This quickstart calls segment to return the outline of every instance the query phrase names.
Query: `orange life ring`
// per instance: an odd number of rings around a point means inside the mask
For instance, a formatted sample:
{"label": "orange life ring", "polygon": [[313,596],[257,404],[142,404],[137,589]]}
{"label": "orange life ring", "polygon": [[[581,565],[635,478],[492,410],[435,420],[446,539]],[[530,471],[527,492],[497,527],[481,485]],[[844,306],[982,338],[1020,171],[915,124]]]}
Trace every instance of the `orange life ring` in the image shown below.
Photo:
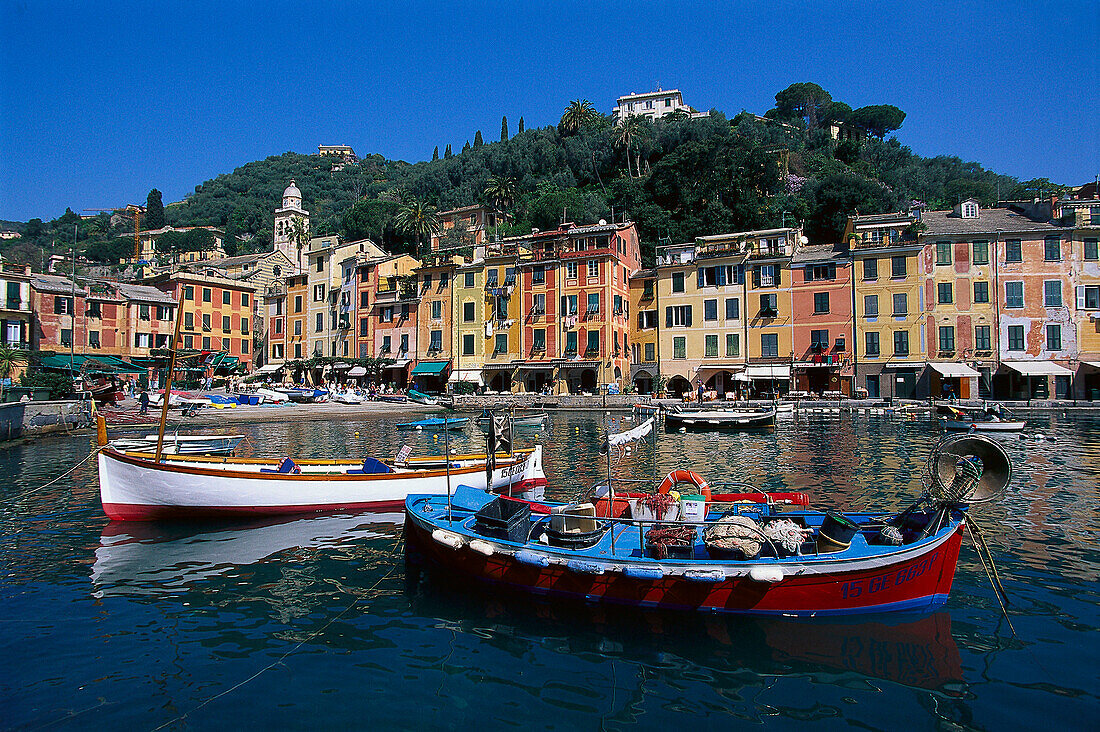
{"label": "orange life ring", "polygon": [[712,499],[711,491],[707,482],[699,475],[693,471],[682,469],[671,471],[659,486],[659,492],[666,495],[677,483],[689,483],[695,485],[699,492],[708,501]]}

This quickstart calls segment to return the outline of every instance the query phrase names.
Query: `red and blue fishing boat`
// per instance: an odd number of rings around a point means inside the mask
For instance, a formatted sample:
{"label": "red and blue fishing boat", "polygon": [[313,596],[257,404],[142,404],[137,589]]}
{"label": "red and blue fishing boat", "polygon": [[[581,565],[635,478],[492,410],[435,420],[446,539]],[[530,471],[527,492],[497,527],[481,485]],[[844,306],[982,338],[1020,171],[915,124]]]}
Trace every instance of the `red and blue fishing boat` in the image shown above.
{"label": "red and blue fishing boat", "polygon": [[[970,504],[995,498],[1008,484],[1012,468],[1001,446],[981,435],[950,436],[937,445],[929,462],[927,491],[914,505],[899,513],[812,511],[803,493],[713,492],[703,479],[691,471],[673,471],[655,493],[616,495],[611,490],[571,504],[531,503],[463,486],[452,495],[410,495],[406,501],[406,543],[413,550],[446,572],[537,594],[646,607],[751,614],[808,616],[930,609],[945,604],[950,592]],[[676,489],[687,482],[689,492],[678,498]]]}

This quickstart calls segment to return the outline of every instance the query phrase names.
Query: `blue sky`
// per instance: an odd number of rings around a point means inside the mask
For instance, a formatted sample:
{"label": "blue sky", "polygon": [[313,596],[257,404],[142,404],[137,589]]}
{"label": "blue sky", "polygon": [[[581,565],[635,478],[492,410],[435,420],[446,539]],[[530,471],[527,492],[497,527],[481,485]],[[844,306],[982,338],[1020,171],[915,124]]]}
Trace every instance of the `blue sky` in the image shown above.
{"label": "blue sky", "polygon": [[162,190],[165,202],[179,200],[197,184],[252,160],[287,151],[315,152],[318,144],[350,144],[358,151],[417,162],[449,143],[457,150],[480,129],[487,141],[498,139],[501,115],[507,115],[512,133],[521,115],[529,128],[555,123],[569,99],[587,98],[608,113],[620,94],[662,87],[682,89],[686,102],[700,109],[767,111],[777,91],[796,81],[815,81],[852,106],[893,103],[909,114],[897,137],[920,155],[952,154],[1019,178],[1046,177],[1069,185],[1091,181],[1100,171],[1100,79],[1097,48],[1100,21],[1095,2],[938,2],[923,8],[913,2],[579,2],[399,3],[271,2],[103,3],[0,0],[0,218],[19,220],[143,201],[150,187]]}

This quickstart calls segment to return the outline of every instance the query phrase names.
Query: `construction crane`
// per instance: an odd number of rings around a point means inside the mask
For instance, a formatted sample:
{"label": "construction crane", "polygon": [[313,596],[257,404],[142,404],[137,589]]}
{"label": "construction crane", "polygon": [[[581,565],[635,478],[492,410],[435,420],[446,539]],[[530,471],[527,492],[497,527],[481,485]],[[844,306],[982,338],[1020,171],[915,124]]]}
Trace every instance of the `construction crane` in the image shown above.
{"label": "construction crane", "polygon": [[87,212],[109,212],[116,214],[132,217],[134,224],[134,257],[135,261],[140,260],[140,222],[141,216],[145,209],[138,205],[130,204],[121,208],[95,208],[83,209]]}

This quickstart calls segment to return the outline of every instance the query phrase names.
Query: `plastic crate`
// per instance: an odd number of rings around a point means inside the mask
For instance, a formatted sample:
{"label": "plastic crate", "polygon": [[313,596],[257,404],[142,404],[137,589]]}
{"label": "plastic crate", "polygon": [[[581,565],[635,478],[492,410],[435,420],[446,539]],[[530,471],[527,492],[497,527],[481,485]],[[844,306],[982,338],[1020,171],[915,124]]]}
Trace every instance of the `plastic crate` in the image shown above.
{"label": "plastic crate", "polygon": [[527,540],[530,529],[531,510],[528,504],[497,496],[475,513],[475,528],[481,535],[523,544]]}

